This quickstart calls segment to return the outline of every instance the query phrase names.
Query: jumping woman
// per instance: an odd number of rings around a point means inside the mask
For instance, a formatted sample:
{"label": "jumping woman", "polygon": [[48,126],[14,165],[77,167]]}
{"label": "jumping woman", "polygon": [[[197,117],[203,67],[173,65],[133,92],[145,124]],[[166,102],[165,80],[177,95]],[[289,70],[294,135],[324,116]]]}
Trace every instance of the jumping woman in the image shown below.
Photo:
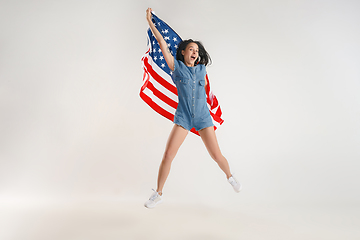
{"label": "jumping woman", "polygon": [[227,177],[228,181],[236,192],[240,192],[241,188],[241,184],[232,175],[227,159],[221,153],[217,140],[211,116],[206,101],[206,94],[205,90],[207,85],[206,77],[206,65],[210,62],[210,57],[201,43],[191,39],[183,41],[179,44],[176,54],[176,58],[171,54],[166,42],[155,26],[151,19],[152,17],[152,9],[148,8],[146,12],[146,18],[152,32],[159,44],[163,55],[167,64],[172,72],[172,79],[176,86],[178,94],[178,104],[174,118],[174,126],[169,136],[159,170],[156,190],[144,204],[148,208],[152,208],[162,202],[162,191],[166,180],[169,174],[172,162],[179,148],[185,139],[189,131],[194,127],[198,132],[210,155],[216,162]]}

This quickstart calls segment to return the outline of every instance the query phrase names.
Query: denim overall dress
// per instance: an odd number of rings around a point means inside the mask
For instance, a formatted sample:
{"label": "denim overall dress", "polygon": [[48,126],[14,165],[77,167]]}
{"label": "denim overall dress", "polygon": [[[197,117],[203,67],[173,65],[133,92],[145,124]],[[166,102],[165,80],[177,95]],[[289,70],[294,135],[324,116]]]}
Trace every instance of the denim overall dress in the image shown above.
{"label": "denim overall dress", "polygon": [[189,67],[185,65],[182,61],[174,59],[174,70],[172,74],[172,79],[175,84],[177,88],[178,96],[178,105],[175,114],[174,119],[174,123],[181,126],[186,129],[190,130],[194,127],[196,131],[200,130],[207,127],[214,126],[207,104],[206,100],[205,85],[205,81],[206,69],[205,65],[199,64],[193,67]]}

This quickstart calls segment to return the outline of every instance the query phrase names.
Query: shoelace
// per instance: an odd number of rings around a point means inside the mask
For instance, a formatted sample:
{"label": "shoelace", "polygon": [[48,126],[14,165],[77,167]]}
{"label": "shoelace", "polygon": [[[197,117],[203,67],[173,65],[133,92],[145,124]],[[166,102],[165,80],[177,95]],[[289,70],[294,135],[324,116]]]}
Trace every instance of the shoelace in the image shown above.
{"label": "shoelace", "polygon": [[149,199],[150,200],[152,201],[157,198],[159,194],[153,189],[152,189],[154,192]]}
{"label": "shoelace", "polygon": [[231,176],[232,180],[230,182],[231,185],[234,186],[237,184],[237,181],[232,177]]}

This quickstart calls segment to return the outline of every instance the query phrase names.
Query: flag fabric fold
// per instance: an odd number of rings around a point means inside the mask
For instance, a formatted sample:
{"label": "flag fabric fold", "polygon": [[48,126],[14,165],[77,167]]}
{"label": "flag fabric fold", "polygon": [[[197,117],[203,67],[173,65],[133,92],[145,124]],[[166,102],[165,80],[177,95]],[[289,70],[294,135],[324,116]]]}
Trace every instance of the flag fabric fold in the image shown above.
{"label": "flag fabric fold", "polygon": [[[140,98],[144,101],[154,110],[158,113],[171,121],[173,121],[178,102],[177,89],[171,78],[172,72],[168,66],[161,51],[159,44],[149,28],[147,29],[148,49],[141,59],[143,71],[143,83],[140,90]],[[168,46],[172,55],[176,58],[176,52],[179,44],[182,40],[178,34],[173,29],[160,19],[152,12],[152,21],[162,35]],[[206,75],[207,82],[208,82],[206,90],[207,102],[214,125],[215,131],[224,121],[221,117],[222,114],[220,106],[216,97],[211,90],[208,75]],[[194,128],[190,131],[198,135],[199,134]]]}

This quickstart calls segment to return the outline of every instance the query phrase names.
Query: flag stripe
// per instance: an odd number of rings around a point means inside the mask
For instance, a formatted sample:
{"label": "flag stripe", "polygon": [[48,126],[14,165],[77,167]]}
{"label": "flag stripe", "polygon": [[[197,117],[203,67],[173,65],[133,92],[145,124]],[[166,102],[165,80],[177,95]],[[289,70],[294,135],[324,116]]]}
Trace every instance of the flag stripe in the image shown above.
{"label": "flag stripe", "polygon": [[146,88],[147,89],[144,89],[143,93],[149,97],[152,101],[153,102],[157,104],[157,105],[161,107],[168,112],[169,112],[174,115],[176,110],[176,109],[170,106],[166,103],[164,102],[153,94],[153,93],[150,89]]}
{"label": "flag stripe", "polygon": [[162,107],[158,105],[158,104],[154,102],[152,98],[151,98],[143,92],[140,92],[140,96],[150,107],[161,115],[172,121],[173,121],[175,115],[167,111]]}
{"label": "flag stripe", "polygon": [[154,86],[152,82],[150,80],[147,85],[147,88],[152,91],[154,95],[172,107],[176,109],[178,104],[178,103],[174,101],[168,97],[156,88]]}

